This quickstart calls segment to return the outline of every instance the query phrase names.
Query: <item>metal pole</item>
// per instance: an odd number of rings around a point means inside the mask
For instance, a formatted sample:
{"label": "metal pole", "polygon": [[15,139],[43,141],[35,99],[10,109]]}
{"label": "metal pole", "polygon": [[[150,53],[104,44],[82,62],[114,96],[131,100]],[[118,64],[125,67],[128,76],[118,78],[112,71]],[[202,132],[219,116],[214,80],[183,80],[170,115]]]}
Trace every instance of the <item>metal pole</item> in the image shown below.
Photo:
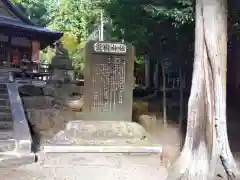
{"label": "metal pole", "polygon": [[100,17],[100,36],[99,40],[102,41],[104,41],[104,28],[103,15],[103,10],[101,10]]}

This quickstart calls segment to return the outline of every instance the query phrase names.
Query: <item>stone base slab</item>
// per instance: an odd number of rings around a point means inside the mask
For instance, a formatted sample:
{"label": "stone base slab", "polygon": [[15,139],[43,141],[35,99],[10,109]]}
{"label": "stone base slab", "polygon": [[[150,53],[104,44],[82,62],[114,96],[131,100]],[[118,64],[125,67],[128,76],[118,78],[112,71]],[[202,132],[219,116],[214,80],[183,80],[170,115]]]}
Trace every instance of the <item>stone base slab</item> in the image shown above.
{"label": "stone base slab", "polygon": [[56,134],[52,140],[48,142],[43,146],[44,152],[48,153],[52,152],[59,153],[102,153],[100,152],[109,153],[161,153],[162,149],[160,145],[154,143],[150,135],[146,132],[144,128],[137,123],[113,121],[89,121],[75,120],[77,121],[72,121],[67,124],[64,130]]}
{"label": "stone base slab", "polygon": [[50,145],[48,146],[44,146],[43,151],[46,153],[158,153],[158,154],[162,152],[162,147],[158,145],[154,146],[155,145],[151,146],[70,146],[54,145]]}

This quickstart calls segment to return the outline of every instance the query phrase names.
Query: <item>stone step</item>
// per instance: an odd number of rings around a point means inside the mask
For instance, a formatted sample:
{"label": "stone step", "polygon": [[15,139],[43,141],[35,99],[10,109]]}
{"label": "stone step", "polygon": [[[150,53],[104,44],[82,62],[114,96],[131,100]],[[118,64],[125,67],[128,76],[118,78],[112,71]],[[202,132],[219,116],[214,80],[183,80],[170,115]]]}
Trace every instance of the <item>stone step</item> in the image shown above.
{"label": "stone step", "polygon": [[16,140],[12,139],[8,139],[6,140],[0,140],[0,152],[14,151],[16,147]]}
{"label": "stone step", "polygon": [[0,105],[0,112],[11,112],[11,107],[9,106]]}
{"label": "stone step", "polygon": [[12,130],[5,130],[1,129],[0,132],[0,141],[3,140],[13,139],[14,137],[14,131]]}
{"label": "stone step", "polygon": [[0,112],[0,121],[12,121],[12,116],[11,112]]}
{"label": "stone step", "polygon": [[13,130],[14,126],[13,128],[13,121],[0,121],[0,130]]}
{"label": "stone step", "polygon": [[4,93],[0,94],[0,98],[3,99],[8,99],[9,97],[8,98],[8,93],[2,94]]}
{"label": "stone step", "polygon": [[10,104],[10,102],[8,98],[0,98],[0,105],[7,106],[11,105]]}
{"label": "stone step", "polygon": [[0,72],[0,76],[1,78],[5,78],[9,77],[9,72]]}
{"label": "stone step", "polygon": [[36,155],[34,153],[26,154],[21,154],[13,152],[9,152],[5,153],[1,153],[0,156],[0,169],[7,168],[14,168],[23,165],[27,164],[31,164],[35,162],[36,162]]}
{"label": "stone step", "polygon": [[0,84],[0,88],[7,88],[7,85],[5,84]]}
{"label": "stone step", "polygon": [[[0,84],[8,83],[12,83],[13,81],[8,78],[10,77],[5,77],[7,78],[2,79],[4,78],[0,78]],[[0,76],[1,76],[1,75],[0,74]]]}
{"label": "stone step", "polygon": [[6,93],[8,92],[7,88],[1,88],[0,86],[0,92],[1,94]]}

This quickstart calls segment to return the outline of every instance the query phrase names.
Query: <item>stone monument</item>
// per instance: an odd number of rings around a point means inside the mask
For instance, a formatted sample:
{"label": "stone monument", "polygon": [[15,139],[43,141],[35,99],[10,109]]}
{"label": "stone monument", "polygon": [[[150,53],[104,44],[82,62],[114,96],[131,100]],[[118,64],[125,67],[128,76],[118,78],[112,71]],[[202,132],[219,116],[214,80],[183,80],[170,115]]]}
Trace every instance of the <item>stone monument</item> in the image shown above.
{"label": "stone monument", "polygon": [[132,104],[133,84],[134,52],[133,46],[129,44],[91,41],[87,44],[86,49],[85,65],[84,80],[84,108],[85,120],[114,121],[132,121]]}
{"label": "stone monument", "polygon": [[67,49],[64,48],[62,42],[60,41],[59,40],[56,44],[56,53],[54,57],[52,59],[51,63],[51,67],[53,71],[53,75],[54,73],[52,80],[65,81],[69,81],[74,80],[74,73],[73,69],[72,62],[69,57],[69,55]]}
{"label": "stone monument", "polygon": [[154,144],[150,135],[139,124],[132,122],[133,77],[134,55],[133,48],[130,44],[103,42],[98,42],[94,41],[87,44],[86,49],[84,80],[84,90],[83,117],[79,120],[71,121],[66,124],[65,129],[59,132],[53,137],[51,141],[46,143],[43,149],[45,153],[64,153],[93,152],[101,153],[105,152],[110,153],[155,153],[159,154],[161,151],[161,146]]}

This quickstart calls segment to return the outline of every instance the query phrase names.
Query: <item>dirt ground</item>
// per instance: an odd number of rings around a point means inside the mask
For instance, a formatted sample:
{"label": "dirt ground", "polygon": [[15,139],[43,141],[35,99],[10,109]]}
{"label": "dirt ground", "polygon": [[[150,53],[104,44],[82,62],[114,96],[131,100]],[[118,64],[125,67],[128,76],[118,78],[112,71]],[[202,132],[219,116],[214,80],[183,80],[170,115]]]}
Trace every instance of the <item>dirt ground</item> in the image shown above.
{"label": "dirt ground", "polygon": [[[168,108],[167,110],[168,124],[167,128],[163,126],[162,109],[162,105],[161,107],[162,102],[160,98],[151,98],[140,102],[139,104],[136,100],[133,107],[133,116],[135,120],[140,118],[140,116],[144,115],[143,118],[148,118],[149,121],[153,122],[154,125],[153,129],[152,126],[148,131],[153,137],[156,143],[157,142],[162,144],[164,150],[167,152],[166,158],[165,156],[163,160],[164,165],[168,165],[170,161],[174,161],[178,157],[180,150],[181,144],[184,138],[184,128],[180,129],[178,123],[179,112],[179,108],[177,107]],[[240,133],[239,129],[240,125],[240,120],[238,119],[238,115],[240,111],[240,107],[229,107],[227,112],[228,128],[228,132],[231,149],[236,159],[240,162],[240,145],[238,142],[240,137]],[[44,118],[39,118],[41,119],[38,123],[31,121],[31,125],[35,125],[35,129],[37,128],[42,131],[40,134],[44,136],[48,136],[52,137],[54,135],[50,132],[55,132],[54,127],[57,127],[59,131],[59,122],[65,123],[69,122],[72,118],[76,118],[75,112],[64,112],[62,111],[50,117],[52,121],[55,119],[57,123],[51,123],[54,124],[58,124],[53,126],[46,125]],[[185,100],[185,113],[187,109],[187,100]],[[148,124],[143,124],[140,122],[138,122],[144,126],[148,126]],[[46,113],[45,115],[40,117],[46,117]],[[61,125],[62,129],[64,126]],[[41,109],[37,111],[42,111]],[[59,120],[59,115],[61,117]],[[61,121],[64,119],[66,121]],[[183,124],[186,126],[186,123]]]}
{"label": "dirt ground", "polygon": [[[163,150],[165,148],[168,153],[168,160],[172,161],[176,159],[178,156],[180,151],[180,147],[183,142],[185,135],[186,119],[181,131],[180,131],[178,123],[179,112],[179,108],[175,107],[176,108],[169,108],[167,111],[169,125],[168,128],[160,128],[162,125],[163,118],[162,117],[161,107],[162,101],[159,99],[153,98],[149,100],[148,99],[149,113],[152,115],[156,115],[158,121],[158,125],[156,128],[157,134],[163,146]],[[238,107],[234,106],[228,106],[227,111],[227,123],[229,143],[237,164],[240,169],[240,145],[239,141],[240,135],[240,122],[239,118],[240,106]],[[222,178],[217,177],[217,179],[225,179],[225,173],[221,167],[216,170],[224,177]],[[185,100],[185,105],[184,109],[186,114],[187,113],[187,100]]]}

